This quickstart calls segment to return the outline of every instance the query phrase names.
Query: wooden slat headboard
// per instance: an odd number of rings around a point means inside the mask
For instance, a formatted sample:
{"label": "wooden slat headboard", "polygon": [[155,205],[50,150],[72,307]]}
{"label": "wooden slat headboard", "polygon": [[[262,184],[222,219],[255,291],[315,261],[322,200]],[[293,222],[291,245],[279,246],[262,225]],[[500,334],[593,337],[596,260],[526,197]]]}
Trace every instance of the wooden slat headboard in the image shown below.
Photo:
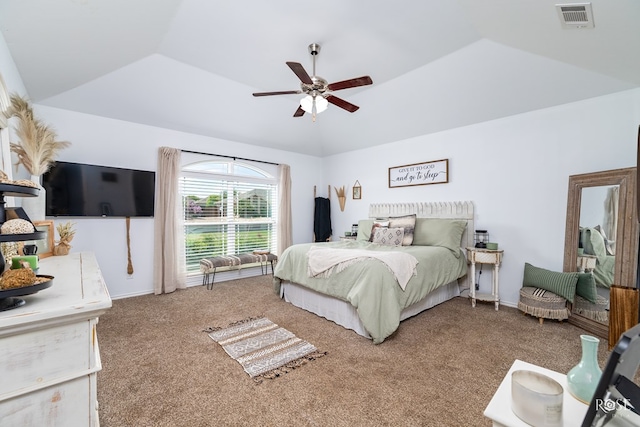
{"label": "wooden slat headboard", "polygon": [[399,203],[378,203],[370,204],[369,209],[369,218],[386,218],[392,216],[398,216],[414,214],[421,218],[434,218],[463,219],[467,220],[467,226],[463,234],[461,246],[463,248],[474,246],[474,207],[472,201],[456,201],[452,202],[421,202]]}

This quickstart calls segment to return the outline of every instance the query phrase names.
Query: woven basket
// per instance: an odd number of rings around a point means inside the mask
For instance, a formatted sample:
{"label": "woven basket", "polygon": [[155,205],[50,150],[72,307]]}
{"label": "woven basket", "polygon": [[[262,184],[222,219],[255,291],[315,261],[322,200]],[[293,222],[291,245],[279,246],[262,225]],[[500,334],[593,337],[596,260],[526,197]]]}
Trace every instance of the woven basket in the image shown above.
{"label": "woven basket", "polygon": [[520,291],[520,299],[518,303],[518,308],[524,313],[539,318],[541,324],[546,319],[564,320],[569,318],[570,312],[567,306],[567,300],[560,296],[549,291],[533,287],[523,287]]}

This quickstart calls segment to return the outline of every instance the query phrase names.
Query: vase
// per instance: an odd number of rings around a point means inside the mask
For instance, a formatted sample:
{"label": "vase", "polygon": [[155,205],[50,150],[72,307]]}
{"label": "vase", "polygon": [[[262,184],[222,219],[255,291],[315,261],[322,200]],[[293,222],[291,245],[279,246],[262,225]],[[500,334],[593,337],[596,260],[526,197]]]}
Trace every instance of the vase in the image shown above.
{"label": "vase", "polygon": [[22,197],[21,201],[23,209],[31,221],[41,221],[45,220],[46,192],[40,183],[40,175],[31,175],[30,180],[35,183],[39,191],[37,196],[31,197]]}
{"label": "vase", "polygon": [[589,335],[580,335],[582,350],[582,356],[580,362],[569,371],[567,375],[567,387],[571,395],[580,401],[588,405],[591,401],[602,374],[601,370],[598,363],[598,351],[599,339]]}

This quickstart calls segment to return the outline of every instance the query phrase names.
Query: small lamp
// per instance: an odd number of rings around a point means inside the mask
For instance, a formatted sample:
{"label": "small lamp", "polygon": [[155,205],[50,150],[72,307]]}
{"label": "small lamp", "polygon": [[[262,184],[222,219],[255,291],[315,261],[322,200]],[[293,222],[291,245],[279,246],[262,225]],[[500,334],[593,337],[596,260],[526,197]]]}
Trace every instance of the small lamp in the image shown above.
{"label": "small lamp", "polygon": [[487,246],[487,242],[489,242],[489,234],[487,230],[475,230],[474,239],[475,247],[478,248],[486,248]]}

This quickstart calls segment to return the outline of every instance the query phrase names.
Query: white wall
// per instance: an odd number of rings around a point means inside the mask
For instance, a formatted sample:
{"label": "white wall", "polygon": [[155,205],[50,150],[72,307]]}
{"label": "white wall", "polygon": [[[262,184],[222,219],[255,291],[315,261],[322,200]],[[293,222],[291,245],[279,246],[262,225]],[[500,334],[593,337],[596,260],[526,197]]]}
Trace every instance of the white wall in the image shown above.
{"label": "white wall", "polygon": [[[61,152],[58,160],[156,171],[157,147],[164,146],[209,153],[235,156],[291,165],[292,185],[292,200],[297,201],[293,221],[293,233],[294,243],[310,241],[312,233],[313,203],[313,186],[322,180],[322,160],[314,157],[167,130],[36,105],[35,113],[46,122],[53,125],[61,139],[71,141],[72,145]],[[126,273],[127,261],[125,218],[54,218],[56,224],[70,220],[75,223],[76,234],[72,243],[72,251],[91,251],[95,252],[110,293],[115,298],[153,292],[153,275],[152,271],[154,232],[153,218],[131,218],[131,245],[134,274],[130,276]],[[225,276],[231,278],[242,277],[238,272],[231,272]],[[26,172],[22,169],[13,175],[16,179]]]}
{"label": "white wall", "polygon": [[[562,271],[568,177],[573,174],[636,166],[636,146],[638,127],[640,123],[640,89],[615,94],[443,132],[325,158],[327,166],[323,176],[330,177],[331,186],[348,186],[348,195],[356,179],[362,186],[362,200],[347,199],[345,211],[340,212],[337,202],[332,204],[332,222],[335,236],[342,235],[359,219],[367,217],[369,203],[381,202],[435,201],[470,200],[474,202],[476,215],[476,229],[488,229],[491,238],[505,253],[500,275],[500,292],[503,303],[517,305],[525,261],[552,270]],[[449,158],[450,183],[388,189],[388,167]],[[480,281],[482,289],[487,290],[490,274],[483,274]]]}

